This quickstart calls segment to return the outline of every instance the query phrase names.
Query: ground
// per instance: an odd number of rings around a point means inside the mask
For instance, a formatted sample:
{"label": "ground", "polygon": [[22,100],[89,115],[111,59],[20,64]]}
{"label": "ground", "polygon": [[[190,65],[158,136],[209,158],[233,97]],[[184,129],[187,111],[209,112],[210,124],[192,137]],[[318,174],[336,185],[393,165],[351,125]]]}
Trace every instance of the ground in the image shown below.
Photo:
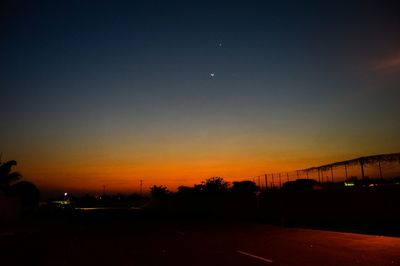
{"label": "ground", "polygon": [[52,220],[44,219],[24,225],[4,226],[0,232],[0,241],[1,265],[147,265],[342,265],[400,265],[400,238],[295,228],[288,228],[252,222],[240,222],[235,223],[202,221],[203,222],[161,221],[156,218],[147,218],[136,221],[131,217],[124,219],[123,215],[100,222],[88,219],[76,221]]}

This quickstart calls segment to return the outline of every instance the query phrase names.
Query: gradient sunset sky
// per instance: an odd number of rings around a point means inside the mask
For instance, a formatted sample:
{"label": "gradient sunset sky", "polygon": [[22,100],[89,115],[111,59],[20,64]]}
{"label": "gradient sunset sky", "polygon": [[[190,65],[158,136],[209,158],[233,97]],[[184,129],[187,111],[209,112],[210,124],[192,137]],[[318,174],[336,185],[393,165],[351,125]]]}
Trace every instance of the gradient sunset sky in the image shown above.
{"label": "gradient sunset sky", "polygon": [[241,180],[268,172],[291,170],[365,155],[400,152],[400,9],[396,1],[326,1],[70,1],[6,1],[1,9],[0,32],[0,88],[2,105],[0,147],[3,161],[14,159],[18,162],[16,169],[42,190],[100,191],[105,184],[108,191],[123,192],[137,191],[141,178],[146,188],[154,184],[167,186],[172,190],[179,184],[191,185],[212,176],[220,176],[228,180]]}

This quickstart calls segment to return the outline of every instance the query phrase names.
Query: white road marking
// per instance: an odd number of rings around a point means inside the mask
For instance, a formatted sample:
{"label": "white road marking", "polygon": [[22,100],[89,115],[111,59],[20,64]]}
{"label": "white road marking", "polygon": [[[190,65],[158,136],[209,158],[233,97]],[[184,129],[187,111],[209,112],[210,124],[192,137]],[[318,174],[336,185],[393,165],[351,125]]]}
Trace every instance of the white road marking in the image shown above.
{"label": "white road marking", "polygon": [[241,253],[240,254],[248,256],[254,258],[270,263],[274,262],[273,261],[269,259],[268,259],[258,256],[245,252],[238,250],[237,253]]}

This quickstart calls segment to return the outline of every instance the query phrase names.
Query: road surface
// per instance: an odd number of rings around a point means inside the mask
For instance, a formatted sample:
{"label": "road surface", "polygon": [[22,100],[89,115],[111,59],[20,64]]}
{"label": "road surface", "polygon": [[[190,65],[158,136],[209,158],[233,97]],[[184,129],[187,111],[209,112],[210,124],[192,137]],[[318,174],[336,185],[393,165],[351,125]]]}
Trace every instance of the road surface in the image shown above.
{"label": "road surface", "polygon": [[253,223],[230,224],[190,223],[185,224],[169,223],[165,224],[153,222],[132,224],[126,223],[109,223],[99,224],[87,223],[70,225],[61,223],[27,230],[0,231],[0,253],[2,261],[1,265],[145,265],[197,265],[201,266],[220,265],[297,265],[400,265],[400,238],[314,230],[278,227],[269,225]]}

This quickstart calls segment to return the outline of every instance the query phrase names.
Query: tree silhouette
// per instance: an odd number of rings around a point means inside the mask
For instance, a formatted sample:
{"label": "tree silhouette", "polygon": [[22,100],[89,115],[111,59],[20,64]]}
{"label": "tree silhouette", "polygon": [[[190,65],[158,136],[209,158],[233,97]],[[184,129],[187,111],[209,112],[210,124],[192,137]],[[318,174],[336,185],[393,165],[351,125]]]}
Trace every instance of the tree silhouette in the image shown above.
{"label": "tree silhouette", "polygon": [[202,191],[203,191],[210,194],[218,194],[223,193],[228,191],[229,187],[229,183],[223,180],[223,178],[219,177],[212,177],[208,179],[207,178],[204,182],[203,180],[200,186]]}
{"label": "tree silhouette", "polygon": [[20,179],[23,176],[18,172],[12,172],[12,167],[16,165],[18,163],[14,160],[12,160],[5,163],[1,164],[0,165],[0,187],[4,188],[8,188],[12,183]]}
{"label": "tree silhouette", "polygon": [[20,209],[21,213],[28,212],[36,208],[39,202],[39,191],[33,183],[26,181],[15,182],[22,178],[22,175],[18,172],[12,171],[13,166],[17,165],[16,160],[12,160],[7,162],[0,165],[0,190],[3,190],[6,196],[18,198],[21,204]]}
{"label": "tree silhouette", "polygon": [[158,186],[154,185],[154,186],[150,188],[150,191],[153,198],[157,199],[162,200],[167,198],[169,192],[166,186]]}

